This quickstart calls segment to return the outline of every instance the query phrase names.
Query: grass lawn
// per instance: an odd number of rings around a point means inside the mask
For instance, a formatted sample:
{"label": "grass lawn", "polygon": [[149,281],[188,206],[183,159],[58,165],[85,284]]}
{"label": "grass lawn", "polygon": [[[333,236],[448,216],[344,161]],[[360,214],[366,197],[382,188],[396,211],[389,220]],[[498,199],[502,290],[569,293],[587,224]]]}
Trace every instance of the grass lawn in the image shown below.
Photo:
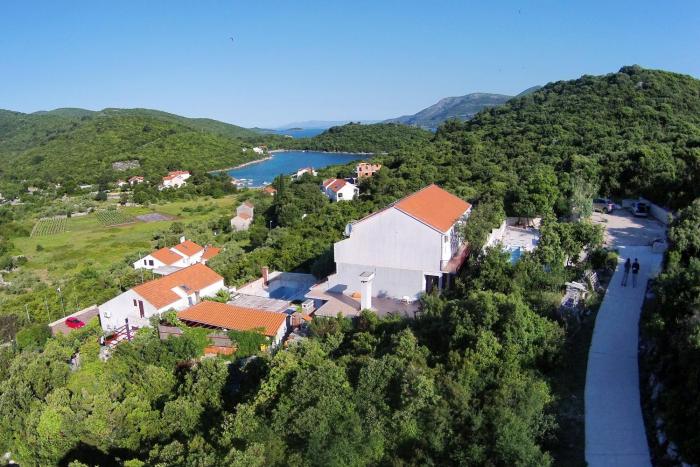
{"label": "grass lawn", "polygon": [[[168,228],[172,222],[179,221],[185,224],[198,221],[206,221],[224,215],[233,215],[238,197],[232,195],[218,199],[206,198],[189,201],[179,201],[146,207],[132,207],[120,208],[119,212],[126,217],[130,217],[157,212],[177,217],[177,219],[151,222],[136,222],[131,224],[118,226],[105,226],[96,213],[67,219],[66,231],[57,234],[33,237],[12,238],[18,254],[26,255],[29,261],[23,267],[36,273],[41,277],[56,277],[64,272],[86,264],[105,266],[120,260],[127,254],[139,252],[146,253],[152,249],[152,237],[154,233]],[[184,208],[193,209],[201,206],[201,211],[183,211]],[[37,245],[42,245],[38,252]]]}

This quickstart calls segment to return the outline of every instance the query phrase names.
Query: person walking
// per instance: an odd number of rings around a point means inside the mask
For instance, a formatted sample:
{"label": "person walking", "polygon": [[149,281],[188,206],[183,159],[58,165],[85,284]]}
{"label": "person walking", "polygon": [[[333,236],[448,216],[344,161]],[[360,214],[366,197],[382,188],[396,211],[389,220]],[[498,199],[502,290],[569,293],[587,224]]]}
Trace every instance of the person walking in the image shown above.
{"label": "person walking", "polygon": [[631,267],[631,262],[630,258],[627,258],[625,263],[624,266],[624,272],[621,284],[624,288],[627,284],[629,274]]}
{"label": "person walking", "polygon": [[632,265],[632,274],[633,280],[632,278],[633,283],[633,287],[636,287],[637,283],[637,279],[640,268],[640,265],[637,258],[635,258],[634,262]]}

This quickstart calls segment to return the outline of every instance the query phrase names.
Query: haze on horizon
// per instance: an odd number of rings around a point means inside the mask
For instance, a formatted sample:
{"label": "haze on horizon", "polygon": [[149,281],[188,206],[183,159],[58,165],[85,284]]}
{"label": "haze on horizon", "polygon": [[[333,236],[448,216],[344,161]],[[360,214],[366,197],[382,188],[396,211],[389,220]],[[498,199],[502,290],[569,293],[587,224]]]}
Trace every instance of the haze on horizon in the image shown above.
{"label": "haze on horizon", "polygon": [[481,91],[514,95],[531,86],[587,74],[605,74],[631,63],[700,77],[697,48],[700,43],[700,2],[680,1],[671,5],[649,1],[591,2],[573,5],[555,1],[488,3],[449,2],[435,6],[426,2],[307,2],[302,6],[273,2],[121,2],[97,4],[83,0],[72,2],[28,1],[0,7],[0,108],[28,112],[64,107],[78,107],[96,110],[108,107],[140,107],[157,109],[191,117],[206,117],[246,126],[274,127],[305,120],[378,120],[414,113],[444,97]]}

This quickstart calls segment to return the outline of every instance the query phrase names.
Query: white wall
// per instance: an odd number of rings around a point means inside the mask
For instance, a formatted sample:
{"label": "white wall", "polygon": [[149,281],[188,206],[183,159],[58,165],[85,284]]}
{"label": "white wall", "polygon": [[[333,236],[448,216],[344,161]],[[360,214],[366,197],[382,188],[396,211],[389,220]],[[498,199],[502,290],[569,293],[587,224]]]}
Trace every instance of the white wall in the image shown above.
{"label": "white wall", "polygon": [[[133,263],[134,269],[146,269],[150,270],[161,267],[166,265],[160,261],[149,254]],[[153,261],[153,265],[147,264],[151,260]],[[143,262],[146,261],[146,263]]]}
{"label": "white wall", "polygon": [[[376,273],[372,284],[372,295],[400,299],[406,296],[416,299],[425,289],[424,271],[376,267],[370,267],[362,265],[342,263],[336,263],[336,273],[328,277],[328,291],[350,295],[354,292],[361,292],[361,285],[359,279],[360,274],[367,271]],[[434,271],[432,275],[441,276],[439,272]]]}
{"label": "white wall", "polygon": [[237,217],[232,218],[230,222],[232,228],[236,230],[237,231],[248,230],[251,223],[252,219],[250,219],[246,220],[240,217],[236,216]]}
{"label": "white wall", "polygon": [[282,324],[278,330],[276,335],[272,338],[272,342],[271,346],[274,348],[281,344],[287,332],[288,326],[289,317],[287,317],[287,318],[283,324]]}
{"label": "white wall", "polygon": [[440,262],[442,255],[442,234],[394,208],[390,208],[360,222],[352,225],[350,237],[335,244],[334,249],[335,262],[339,263],[356,264],[387,268],[429,271],[440,271]]}

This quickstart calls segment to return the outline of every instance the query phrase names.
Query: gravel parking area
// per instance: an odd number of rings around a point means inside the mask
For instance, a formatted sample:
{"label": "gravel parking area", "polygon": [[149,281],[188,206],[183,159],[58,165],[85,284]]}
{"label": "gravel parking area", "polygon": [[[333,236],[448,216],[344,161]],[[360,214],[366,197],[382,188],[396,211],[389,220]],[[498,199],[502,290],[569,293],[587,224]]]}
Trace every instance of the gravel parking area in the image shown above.
{"label": "gravel parking area", "polygon": [[624,245],[629,246],[649,246],[656,238],[665,238],[666,226],[652,217],[643,218],[635,217],[628,211],[623,209],[614,210],[613,214],[594,213],[592,217],[592,221],[597,224],[603,225],[605,229],[604,240],[606,246],[616,248]]}

